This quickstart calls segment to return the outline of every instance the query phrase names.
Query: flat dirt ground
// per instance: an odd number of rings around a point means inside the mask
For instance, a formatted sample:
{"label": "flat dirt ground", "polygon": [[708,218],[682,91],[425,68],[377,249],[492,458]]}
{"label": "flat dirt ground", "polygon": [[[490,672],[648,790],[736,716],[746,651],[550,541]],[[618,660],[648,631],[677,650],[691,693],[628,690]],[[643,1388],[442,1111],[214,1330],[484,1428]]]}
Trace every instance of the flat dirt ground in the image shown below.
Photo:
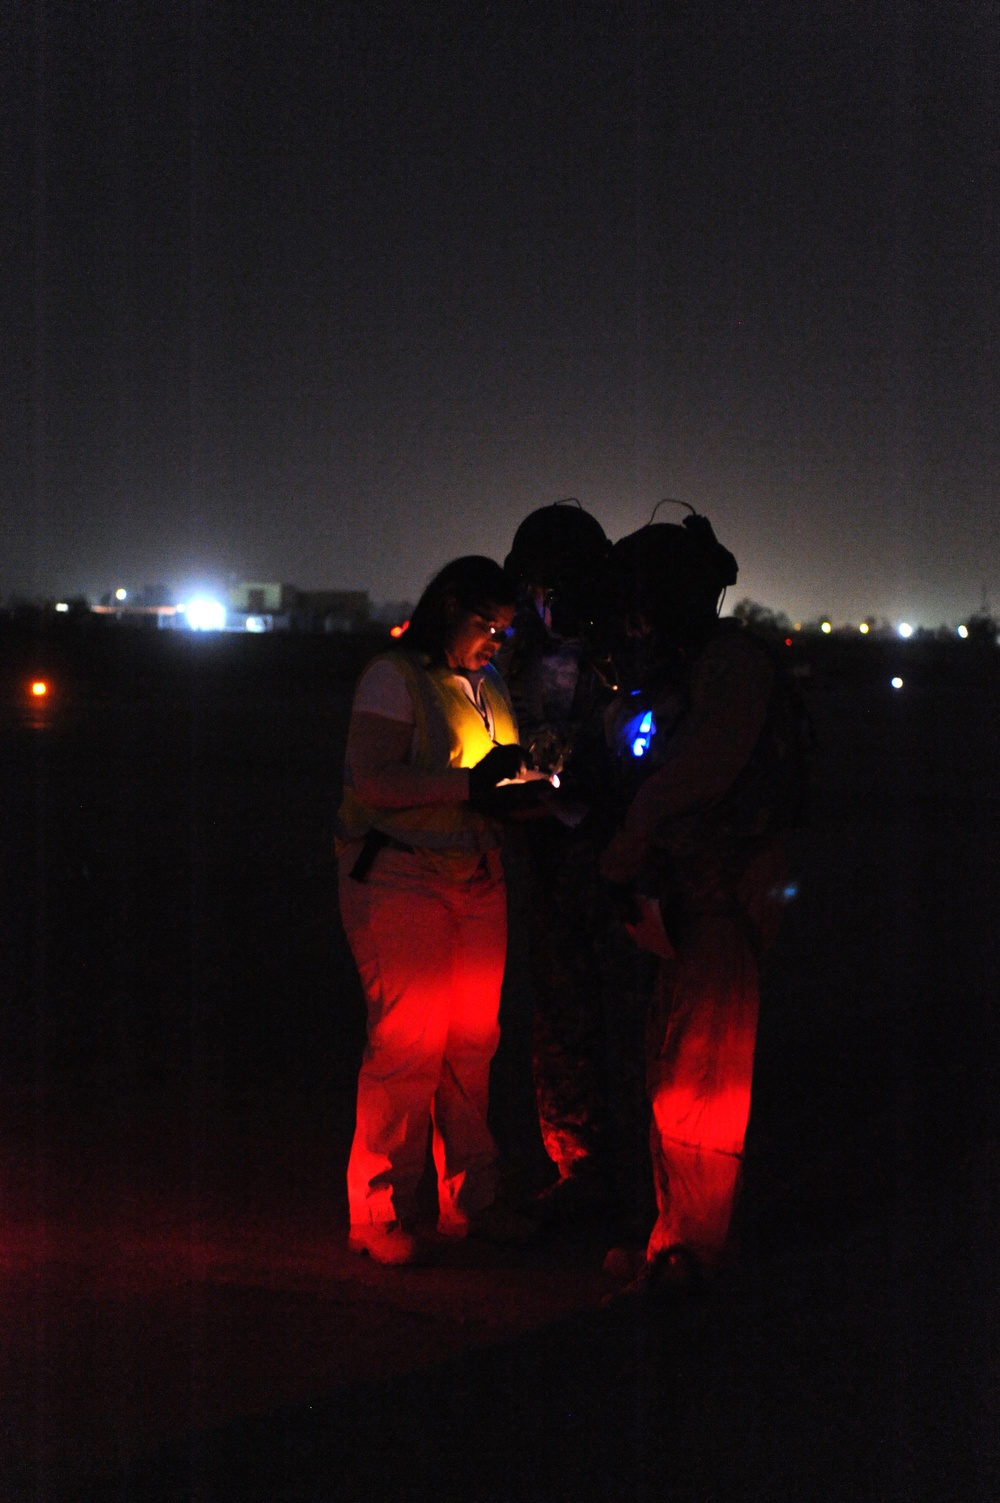
{"label": "flat dirt ground", "polygon": [[[768,965],[737,1263],[705,1299],[672,1308],[631,1301],[602,1304],[612,1287],[600,1264],[622,1227],[598,1222],[512,1252],[462,1245],[427,1269],[385,1270],[347,1253],[344,1175],[363,1032],[360,994],[336,915],[330,848],[352,678],[371,643],[318,638],[185,640],[111,631],[4,642],[0,736],[0,1500],[4,1503],[211,1503],[447,1499],[489,1503],[925,1500],[975,1503],[1000,1497],[1000,1321],[995,1290],[1000,1239],[1000,845],[1000,658],[875,648],[864,660],[823,659],[805,684],[818,735],[811,818],[793,846],[799,892]],[[513,857],[511,952],[493,1094],[496,1130],[514,1187],[537,1187],[546,1174],[527,1074],[531,987],[518,912],[524,889]],[[53,685],[46,706],[25,709],[24,679],[44,673]]]}

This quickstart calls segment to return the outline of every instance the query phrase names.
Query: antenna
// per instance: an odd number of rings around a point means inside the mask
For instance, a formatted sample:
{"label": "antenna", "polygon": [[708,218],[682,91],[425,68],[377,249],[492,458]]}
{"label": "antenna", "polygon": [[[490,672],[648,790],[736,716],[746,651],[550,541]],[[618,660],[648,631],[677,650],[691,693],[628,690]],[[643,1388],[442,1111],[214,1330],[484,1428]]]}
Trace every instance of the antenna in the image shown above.
{"label": "antenna", "polygon": [[648,525],[652,524],[660,507],[666,504],[684,507],[693,515],[697,515],[695,508],[686,502],[672,498],[664,498],[655,505],[651,516]]}

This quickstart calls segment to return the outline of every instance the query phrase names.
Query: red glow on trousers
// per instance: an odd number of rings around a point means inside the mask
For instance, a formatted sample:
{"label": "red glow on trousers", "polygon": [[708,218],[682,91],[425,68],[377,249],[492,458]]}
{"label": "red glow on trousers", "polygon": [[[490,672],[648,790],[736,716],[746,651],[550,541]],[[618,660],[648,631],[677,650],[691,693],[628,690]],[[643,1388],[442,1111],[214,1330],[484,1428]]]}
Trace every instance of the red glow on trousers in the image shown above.
{"label": "red glow on trousers", "polygon": [[506,901],[502,879],[485,875],[464,883],[452,883],[407,854],[388,852],[381,855],[364,885],[342,875],[340,893],[344,925],[365,991],[368,1013],[368,1038],[358,1082],[356,1128],[347,1172],[351,1224],[411,1221],[425,1164],[429,1129],[438,1189],[439,1227],[461,1234],[470,1213],[492,1202],[496,1185],[496,1149],[487,1124],[489,1066],[499,1040],[498,1011],[506,948]]}
{"label": "red glow on trousers", "polygon": [[648,1035],[647,1085],[652,1107],[650,1138],[658,1216],[647,1250],[650,1257],[678,1243],[690,1248],[708,1270],[716,1266],[723,1252],[738,1188],[741,1158],[749,1115],[759,1005],[758,958],[750,936],[756,932],[763,950],[772,942],[780,919],[785,873],[783,854],[777,845],[762,852],[743,876],[738,894],[741,912],[704,913],[674,963],[661,963]]}
{"label": "red glow on trousers", "polygon": [[650,1256],[681,1242],[709,1268],[718,1260],[726,1240],[738,1182],[740,1162],[749,1114],[758,1011],[756,965],[742,934],[732,920],[713,918],[681,957],[672,978],[665,969],[658,984],[654,1011],[661,1021],[655,1025],[647,1077],[652,1110],[650,1141],[659,1216],[649,1243]]}
{"label": "red glow on trousers", "polygon": [[540,1120],[539,1124],[543,1143],[546,1153],[558,1170],[560,1179],[567,1179],[573,1172],[574,1166],[578,1161],[587,1157],[587,1150],[579,1141],[573,1131],[562,1131],[554,1124]]}

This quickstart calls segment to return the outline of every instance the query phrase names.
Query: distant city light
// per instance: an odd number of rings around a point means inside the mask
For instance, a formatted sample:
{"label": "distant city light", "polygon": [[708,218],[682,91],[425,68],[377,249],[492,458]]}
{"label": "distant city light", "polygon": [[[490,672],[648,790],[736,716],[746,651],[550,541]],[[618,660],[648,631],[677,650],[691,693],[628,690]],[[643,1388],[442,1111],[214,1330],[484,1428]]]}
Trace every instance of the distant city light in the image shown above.
{"label": "distant city light", "polygon": [[127,590],[120,586],[115,592],[115,599],[120,602],[124,602],[127,598]]}
{"label": "distant city light", "polygon": [[825,619],[821,624],[821,631],[825,634],[830,634],[832,631],[832,623]]}
{"label": "distant city light", "polygon": [[30,687],[31,695],[36,698],[46,698],[49,692],[49,687],[46,681],[38,680],[32,683]]}
{"label": "distant city light", "polygon": [[870,629],[868,622],[862,622],[859,627],[860,634],[867,635]]}
{"label": "distant city light", "polygon": [[245,621],[245,630],[250,633],[259,634],[267,631],[267,623],[264,617],[259,615],[248,615]]}
{"label": "distant city light", "polygon": [[59,613],[68,613],[69,609],[68,603],[64,602],[57,602],[55,605],[55,611]]}
{"label": "distant city light", "polygon": [[902,638],[907,639],[912,636],[914,628],[909,622],[901,622],[898,627],[898,635]]}
{"label": "distant city light", "polygon": [[199,598],[187,603],[186,612],[189,627],[196,631],[220,631],[226,628],[226,607],[219,602],[208,598]]}
{"label": "distant city light", "polygon": [[409,626],[408,620],[400,624],[390,627],[390,636],[393,638],[399,638],[405,633]]}
{"label": "distant city light", "polygon": [[968,638],[969,634],[968,627],[964,624],[958,625],[957,632],[958,636],[963,640]]}
{"label": "distant city light", "polygon": [[891,679],[891,686],[897,690],[903,688],[903,678],[896,676]]}

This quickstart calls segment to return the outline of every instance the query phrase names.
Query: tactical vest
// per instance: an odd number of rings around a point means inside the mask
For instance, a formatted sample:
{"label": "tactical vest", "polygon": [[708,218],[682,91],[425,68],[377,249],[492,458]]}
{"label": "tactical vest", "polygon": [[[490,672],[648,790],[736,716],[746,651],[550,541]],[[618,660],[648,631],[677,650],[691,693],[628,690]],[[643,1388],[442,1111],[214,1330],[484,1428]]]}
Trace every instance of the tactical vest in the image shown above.
{"label": "tactical vest", "polygon": [[[774,676],[766,717],[750,756],[728,790],[713,805],[666,819],[657,834],[650,861],[658,882],[659,903],[666,932],[676,946],[683,945],[694,915],[729,912],[748,924],[748,937],[756,948],[759,939],[739,899],[741,879],[751,862],[784,832],[802,822],[806,791],[808,754],[811,747],[811,724],[783,664],[762,641],[751,636],[752,645],[771,662]],[[722,622],[715,637],[742,632],[742,628]],[[649,773],[657,769],[650,758]]]}
{"label": "tactical vest", "polygon": [[[437,774],[451,768],[472,768],[498,744],[517,744],[517,726],[502,679],[492,666],[485,667],[479,692],[492,717],[494,734],[492,738],[480,713],[447,666],[428,668],[415,654],[391,653],[383,655],[402,673],[415,711],[414,767]],[[394,840],[419,850],[436,868],[459,879],[476,869],[483,852],[501,845],[500,826],[463,803],[446,803],[397,808],[377,808],[363,803],[353,790],[350,768],[346,768],[343,800],[337,818],[338,843],[362,840],[373,829]]]}
{"label": "tactical vest", "polygon": [[[802,824],[808,784],[808,759],[814,740],[811,724],[799,694],[783,662],[766,643],[728,619],[719,623],[709,641],[717,643],[727,638],[742,638],[770,662],[774,677],[766,717],[749,759],[725,794],[713,806],[682,817],[696,820],[705,831],[724,830],[730,838],[754,839]],[[642,783],[669,759],[671,736],[690,708],[690,682],[700,654],[695,653],[655,690],[639,689],[617,700],[605,722],[618,759],[619,795],[623,812],[631,802]],[[647,709],[653,737],[646,737],[641,747],[636,747],[635,734]]]}
{"label": "tactical vest", "polygon": [[775,675],[767,716],[750,758],[727,793],[711,813],[718,824],[745,838],[777,834],[801,826],[805,820],[808,791],[809,761],[816,735],[801,697],[783,662],[761,639],[753,638],[755,646],[769,658]]}

